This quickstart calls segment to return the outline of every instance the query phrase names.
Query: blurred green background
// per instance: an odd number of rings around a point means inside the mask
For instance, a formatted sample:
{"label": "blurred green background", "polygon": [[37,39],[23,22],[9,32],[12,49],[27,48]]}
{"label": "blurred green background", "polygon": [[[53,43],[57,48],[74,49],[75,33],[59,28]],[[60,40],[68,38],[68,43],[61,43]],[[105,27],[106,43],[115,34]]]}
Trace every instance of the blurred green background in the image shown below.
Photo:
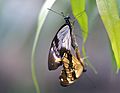
{"label": "blurred green background", "polygon": [[[86,9],[89,19],[89,36],[86,45],[87,54],[91,63],[92,63],[98,72],[96,76],[88,66],[87,68],[87,72],[84,74],[82,76],[76,83],[66,88],[64,88],[59,85],[59,79],[58,79],[60,72],[61,68],[59,68],[55,71],[49,71],[48,68],[48,55],[50,44],[55,34],[62,24],[64,24],[64,19],[58,15],[54,13],[50,12],[44,24],[41,32],[36,54],[36,62],[37,78],[39,82],[41,93],[97,93],[114,93],[112,92],[117,93],[120,89],[120,74],[116,75],[113,70],[112,64],[111,51],[109,45],[109,40],[103,24],[99,16],[95,1],[96,0],[87,0],[87,4]],[[0,93],[35,93],[35,89],[33,83],[31,75],[31,60],[30,60],[33,41],[34,41],[35,33],[37,26],[37,20],[39,12],[44,2],[44,0],[0,0]],[[72,16],[70,4],[66,4],[64,0],[57,0],[53,7],[52,6],[53,9],[58,11],[59,12],[63,11],[66,15],[69,14]],[[75,26],[75,32],[80,48],[81,48],[82,39],[81,38],[81,34],[79,26],[76,21]]]}

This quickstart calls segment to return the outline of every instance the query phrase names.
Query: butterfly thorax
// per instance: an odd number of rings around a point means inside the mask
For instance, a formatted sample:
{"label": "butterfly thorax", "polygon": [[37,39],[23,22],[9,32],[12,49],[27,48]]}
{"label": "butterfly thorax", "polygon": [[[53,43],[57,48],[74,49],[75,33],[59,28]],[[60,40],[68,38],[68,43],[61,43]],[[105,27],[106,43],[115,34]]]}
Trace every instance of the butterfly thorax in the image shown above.
{"label": "butterfly thorax", "polygon": [[69,22],[70,18],[69,16],[66,16],[64,19],[67,24],[70,24],[70,20]]}

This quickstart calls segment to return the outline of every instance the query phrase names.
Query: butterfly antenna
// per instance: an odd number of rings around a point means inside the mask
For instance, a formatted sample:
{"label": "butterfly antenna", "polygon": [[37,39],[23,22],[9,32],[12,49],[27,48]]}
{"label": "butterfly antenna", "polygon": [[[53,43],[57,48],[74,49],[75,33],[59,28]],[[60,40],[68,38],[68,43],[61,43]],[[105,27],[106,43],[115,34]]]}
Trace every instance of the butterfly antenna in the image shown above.
{"label": "butterfly antenna", "polygon": [[61,13],[64,18],[65,16],[63,12],[62,11]]}
{"label": "butterfly antenna", "polygon": [[84,14],[86,10],[85,10],[81,12],[76,15],[75,16],[75,17],[72,22],[74,23],[77,19],[78,18],[82,16],[83,14],[83,12]]}
{"label": "butterfly antenna", "polygon": [[63,17],[65,17],[64,13],[62,12],[60,13],[53,10],[49,8],[47,8],[48,10],[53,12]]}

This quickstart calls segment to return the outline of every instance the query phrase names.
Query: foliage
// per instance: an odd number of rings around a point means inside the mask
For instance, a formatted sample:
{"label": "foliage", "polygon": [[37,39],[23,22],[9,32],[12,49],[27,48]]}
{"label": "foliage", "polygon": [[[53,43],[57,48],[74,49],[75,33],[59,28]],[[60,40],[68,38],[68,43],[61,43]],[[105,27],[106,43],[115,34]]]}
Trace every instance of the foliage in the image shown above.
{"label": "foliage", "polygon": [[117,66],[117,73],[120,68],[120,31],[119,33],[120,29],[120,20],[118,11],[117,6],[117,1],[115,0],[96,0],[98,8],[100,15],[105,27],[109,37],[112,49],[114,55],[113,55],[115,58]]}

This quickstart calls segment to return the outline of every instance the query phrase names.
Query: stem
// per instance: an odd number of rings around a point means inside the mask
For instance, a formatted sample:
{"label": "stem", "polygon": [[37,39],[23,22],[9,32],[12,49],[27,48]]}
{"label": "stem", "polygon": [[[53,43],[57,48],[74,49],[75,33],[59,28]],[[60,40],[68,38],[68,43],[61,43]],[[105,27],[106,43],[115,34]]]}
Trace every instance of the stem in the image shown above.
{"label": "stem", "polygon": [[38,82],[36,75],[35,64],[35,52],[38,42],[40,31],[37,30],[37,31],[33,45],[31,57],[31,69],[33,82],[37,93],[40,93],[40,90]]}
{"label": "stem", "polygon": [[39,37],[41,30],[41,29],[43,25],[45,20],[48,13],[48,9],[46,8],[49,8],[50,9],[56,0],[46,0],[42,8],[41,9],[41,10],[38,17],[38,25],[37,29],[36,34],[33,45],[31,57],[31,69],[33,82],[37,93],[40,93],[40,90],[38,82],[36,75],[35,64],[35,53],[37,46],[39,38]]}

